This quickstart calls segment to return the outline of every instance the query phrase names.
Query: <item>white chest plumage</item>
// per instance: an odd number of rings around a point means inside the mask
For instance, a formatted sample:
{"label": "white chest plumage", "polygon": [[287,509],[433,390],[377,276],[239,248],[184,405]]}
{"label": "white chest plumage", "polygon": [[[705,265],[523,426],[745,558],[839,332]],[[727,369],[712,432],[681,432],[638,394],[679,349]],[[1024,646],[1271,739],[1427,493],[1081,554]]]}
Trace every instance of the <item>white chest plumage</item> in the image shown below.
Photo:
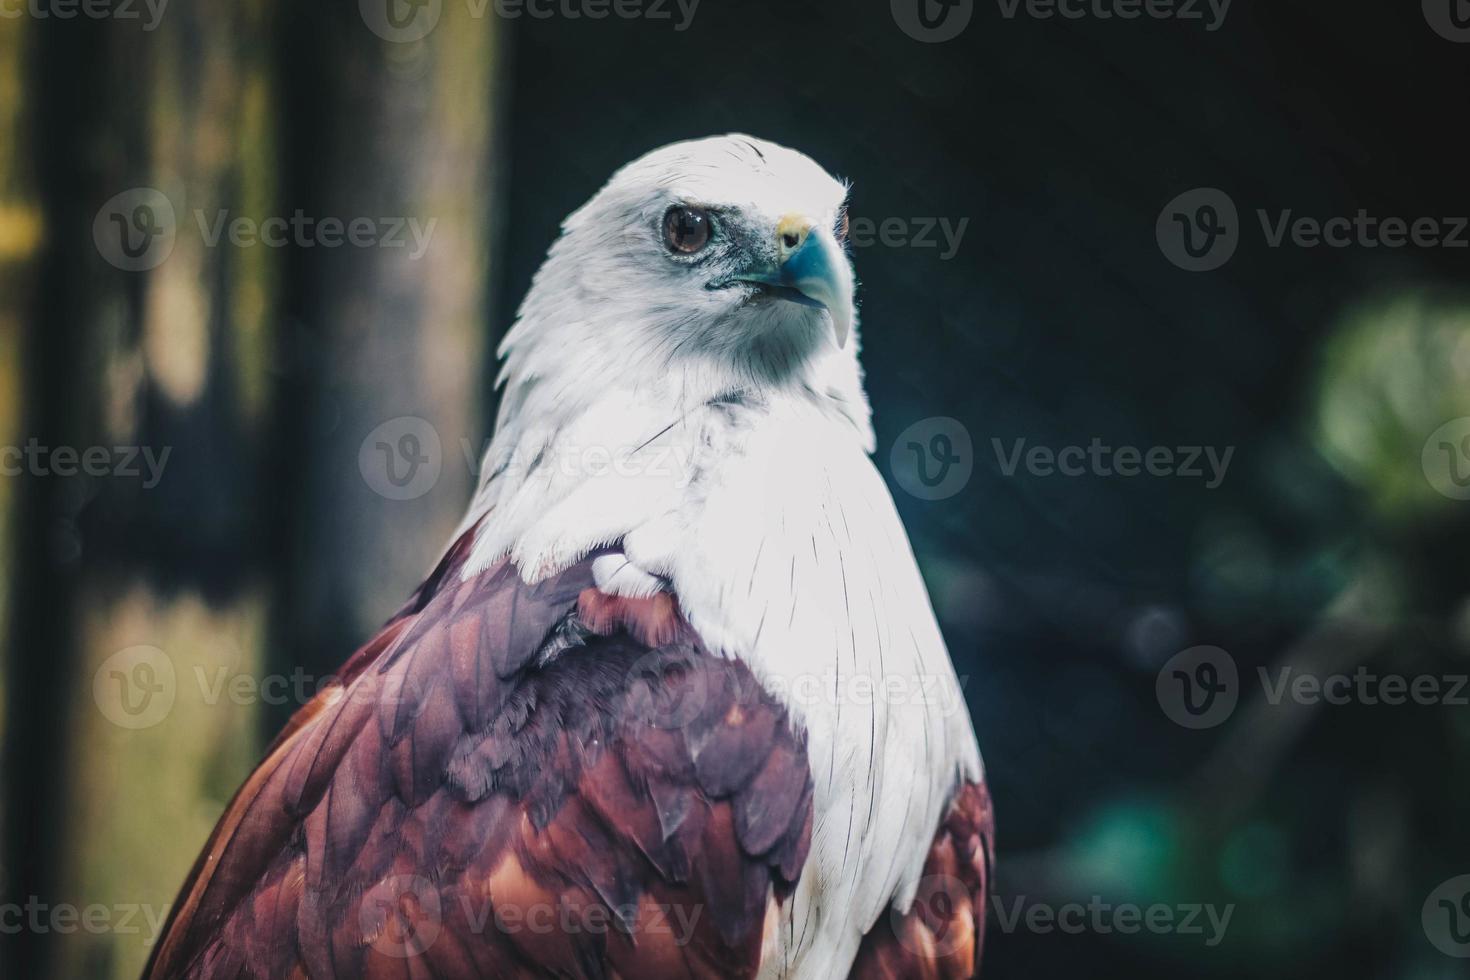
{"label": "white chest plumage", "polygon": [[607,392],[549,430],[531,431],[512,425],[500,433],[485,462],[489,474],[467,522],[484,518],[470,572],[509,552],[528,579],[555,573],[593,549],[618,542],[629,563],[613,562],[599,581],[607,591],[636,593],[659,581],[676,593],[685,616],[711,650],[747,662],[771,691],[784,699],[806,730],[814,787],[813,850],[765,960],[768,976],[839,976],[848,969],[864,934],[890,903],[904,910],[912,900],[930,843],[955,782],[981,778],[981,763],[962,696],[898,515],[851,419],[808,393],[705,399],[677,411],[675,393],[655,388]]}

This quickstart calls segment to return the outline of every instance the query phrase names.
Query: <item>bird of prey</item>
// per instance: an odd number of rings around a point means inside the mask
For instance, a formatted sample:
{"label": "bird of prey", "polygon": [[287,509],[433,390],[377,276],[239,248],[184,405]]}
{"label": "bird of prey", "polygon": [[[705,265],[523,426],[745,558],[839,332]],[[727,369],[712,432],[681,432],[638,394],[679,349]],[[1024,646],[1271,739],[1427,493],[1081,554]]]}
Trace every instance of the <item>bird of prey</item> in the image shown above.
{"label": "bird of prey", "polygon": [[847,188],[801,152],[735,134],[665,146],[627,165],[565,222],[501,347],[503,399],[475,498],[441,560],[410,600],[289,723],[228,807],[189,876],[147,970],[148,978],[966,977],[978,970],[993,855],[992,811],[971,722],[896,507],[870,458],[876,444],[857,355],[854,273],[845,247]]}

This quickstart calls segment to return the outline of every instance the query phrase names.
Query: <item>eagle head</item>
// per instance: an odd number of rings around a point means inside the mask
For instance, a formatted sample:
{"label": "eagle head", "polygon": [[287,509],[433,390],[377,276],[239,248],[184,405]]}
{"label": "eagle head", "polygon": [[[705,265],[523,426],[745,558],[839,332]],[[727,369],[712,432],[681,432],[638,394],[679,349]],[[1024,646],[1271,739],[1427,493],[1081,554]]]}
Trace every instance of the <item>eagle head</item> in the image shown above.
{"label": "eagle head", "polygon": [[852,360],[855,282],[845,243],[847,187],[802,153],[750,136],[730,135],[677,143],[653,151],[621,168],[593,198],[567,218],[521,309],[517,325],[501,346],[508,374],[548,375],[546,360],[574,357],[602,369],[685,373],[692,367],[737,372],[744,383],[794,379],[813,361],[835,353]]}

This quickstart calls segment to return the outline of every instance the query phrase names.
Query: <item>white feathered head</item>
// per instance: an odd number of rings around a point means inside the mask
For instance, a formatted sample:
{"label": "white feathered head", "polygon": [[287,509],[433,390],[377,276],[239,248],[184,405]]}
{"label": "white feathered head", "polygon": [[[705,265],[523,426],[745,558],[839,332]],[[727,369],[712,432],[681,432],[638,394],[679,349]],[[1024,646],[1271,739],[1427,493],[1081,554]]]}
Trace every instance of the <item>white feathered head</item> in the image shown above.
{"label": "white feathered head", "polygon": [[841,402],[863,428],[867,417],[855,359],[854,275],[845,247],[847,187],[802,153],[748,136],[731,135],[673,144],[652,152],[620,169],[599,192],[566,220],[501,348],[507,392],[501,424],[531,400],[547,411],[552,402],[581,401],[586,387],[607,378],[625,384],[677,376],[692,397],[718,397],[720,389],[801,386]]}

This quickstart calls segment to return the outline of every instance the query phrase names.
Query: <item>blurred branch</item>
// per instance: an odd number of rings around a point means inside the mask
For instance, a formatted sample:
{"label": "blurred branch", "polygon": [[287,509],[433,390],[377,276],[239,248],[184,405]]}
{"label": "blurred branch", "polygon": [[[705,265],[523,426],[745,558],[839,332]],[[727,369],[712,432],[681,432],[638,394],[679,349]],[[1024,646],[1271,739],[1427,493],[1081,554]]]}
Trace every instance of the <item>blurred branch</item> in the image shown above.
{"label": "blurred branch", "polygon": [[[1285,697],[1274,703],[1262,695],[1243,703],[1216,750],[1183,789],[1183,797],[1218,826],[1229,826],[1245,812],[1256,806],[1270,779],[1281,772],[1286,757],[1318,712],[1329,706],[1325,700],[1306,701]],[[1347,587],[1329,606],[1318,625],[1287,649],[1274,667],[1289,670],[1291,675],[1321,677],[1348,675],[1377,656],[1393,638],[1406,630],[1383,615],[1377,598],[1382,594],[1382,581],[1376,576],[1364,575]],[[1255,685],[1242,678],[1241,690],[1255,690]]]}

